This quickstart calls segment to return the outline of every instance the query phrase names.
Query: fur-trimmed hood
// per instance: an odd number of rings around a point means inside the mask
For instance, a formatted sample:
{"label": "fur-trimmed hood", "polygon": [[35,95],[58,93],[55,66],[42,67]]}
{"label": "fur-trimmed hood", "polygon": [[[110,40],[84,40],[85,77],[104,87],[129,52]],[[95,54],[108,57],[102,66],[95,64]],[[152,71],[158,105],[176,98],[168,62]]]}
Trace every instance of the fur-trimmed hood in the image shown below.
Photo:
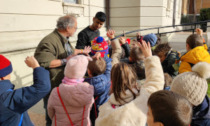
{"label": "fur-trimmed hood", "polygon": [[[111,106],[114,104],[121,104],[118,102],[114,99],[114,95],[111,95],[109,101],[102,105],[99,109],[99,118],[96,119],[96,126],[145,126],[146,122],[146,117],[148,109],[147,106],[147,101],[150,95],[150,93],[149,93],[143,89],[141,89],[139,95],[136,99],[133,100],[133,97],[131,92],[127,90],[127,92],[126,90],[127,96],[124,97],[126,101],[131,101],[127,103],[124,102],[124,105],[118,106],[115,107],[115,109]],[[138,92],[137,89],[136,92]]]}

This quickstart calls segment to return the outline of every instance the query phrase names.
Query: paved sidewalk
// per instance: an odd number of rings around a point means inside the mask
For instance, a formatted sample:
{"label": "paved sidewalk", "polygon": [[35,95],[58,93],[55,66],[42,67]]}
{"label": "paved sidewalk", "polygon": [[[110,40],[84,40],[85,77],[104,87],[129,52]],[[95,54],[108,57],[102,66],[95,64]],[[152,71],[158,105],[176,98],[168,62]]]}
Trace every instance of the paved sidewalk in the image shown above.
{"label": "paved sidewalk", "polygon": [[39,101],[38,103],[28,110],[28,113],[30,117],[32,122],[33,122],[35,126],[45,126],[45,111],[43,107],[43,100]]}

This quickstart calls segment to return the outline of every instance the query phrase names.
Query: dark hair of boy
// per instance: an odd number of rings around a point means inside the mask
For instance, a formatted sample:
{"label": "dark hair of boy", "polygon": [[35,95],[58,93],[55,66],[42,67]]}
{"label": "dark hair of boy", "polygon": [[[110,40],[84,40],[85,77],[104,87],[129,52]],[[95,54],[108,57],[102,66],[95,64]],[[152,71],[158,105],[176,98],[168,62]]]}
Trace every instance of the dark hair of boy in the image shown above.
{"label": "dark hair of boy", "polygon": [[159,122],[163,123],[164,126],[189,126],[191,122],[192,116],[192,106],[187,99],[182,96],[170,91],[162,90],[157,92],[156,92],[151,95],[148,101],[148,106],[151,108],[153,117],[154,117],[154,122]]}
{"label": "dark hair of boy", "polygon": [[169,43],[165,43],[161,44],[158,44],[155,49],[154,52],[155,55],[157,55],[161,53],[165,55],[166,57],[167,53],[171,50],[170,44],[169,46]]}
{"label": "dark hair of boy", "polygon": [[97,12],[95,16],[95,18],[99,19],[101,22],[105,22],[106,20],[106,14],[102,12]]}
{"label": "dark hair of boy", "polygon": [[191,35],[187,38],[186,42],[189,46],[191,50],[192,49],[198,46],[203,46],[203,40],[202,36],[201,36],[197,34],[193,34]]}
{"label": "dark hair of boy", "polygon": [[132,62],[136,62],[140,60],[143,60],[144,56],[140,48],[139,47],[136,47],[132,48],[130,53],[130,57],[132,60]]}
{"label": "dark hair of boy", "polygon": [[115,64],[112,68],[111,73],[111,78],[112,86],[111,93],[115,93],[114,94],[116,101],[120,102],[121,100],[125,102],[127,102],[121,97],[122,93],[125,94],[125,91],[128,90],[133,94],[134,99],[135,99],[137,95],[133,92],[132,88],[135,88],[136,86],[136,74],[133,70],[128,64],[124,63],[117,63],[119,64]]}
{"label": "dark hair of boy", "polygon": [[94,77],[104,73],[106,69],[106,63],[104,59],[100,57],[99,59],[94,59],[91,61],[89,61],[88,68],[92,75]]}

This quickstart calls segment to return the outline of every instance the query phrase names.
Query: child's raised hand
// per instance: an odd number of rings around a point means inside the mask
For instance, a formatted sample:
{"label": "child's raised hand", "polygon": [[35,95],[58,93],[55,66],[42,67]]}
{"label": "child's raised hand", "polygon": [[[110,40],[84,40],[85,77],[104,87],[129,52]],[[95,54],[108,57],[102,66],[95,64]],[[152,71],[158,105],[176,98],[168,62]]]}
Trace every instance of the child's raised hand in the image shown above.
{"label": "child's raised hand", "polygon": [[25,62],[27,66],[33,68],[33,69],[41,66],[39,65],[38,61],[33,57],[35,56],[28,56],[27,58],[26,56]]}
{"label": "child's raised hand", "polygon": [[96,59],[98,60],[101,56],[101,53],[100,52],[96,52],[94,56],[91,58]]}
{"label": "child's raised hand", "polygon": [[109,40],[107,41],[108,45],[111,45],[111,41]]}
{"label": "child's raised hand", "polygon": [[141,36],[139,32],[135,35],[138,37],[140,37]]}
{"label": "child's raised hand", "polygon": [[197,34],[203,36],[203,30],[198,28],[197,27],[196,32]]}
{"label": "child's raised hand", "polygon": [[138,44],[140,48],[141,49],[143,54],[144,54],[145,58],[152,56],[152,53],[150,44],[148,41],[147,43],[143,40],[141,44],[139,42]]}
{"label": "child's raised hand", "polygon": [[84,54],[88,55],[91,51],[91,47],[89,46],[85,46],[84,50],[83,51]]}
{"label": "child's raised hand", "polygon": [[136,34],[136,40],[139,42],[141,42],[143,38],[143,36],[141,36],[139,32]]}
{"label": "child's raised hand", "polygon": [[120,37],[119,41],[121,45],[122,44],[125,44],[126,42],[126,41],[125,37]]}
{"label": "child's raised hand", "polygon": [[111,39],[113,39],[115,36],[115,31],[110,29],[110,30],[107,31],[107,37]]}

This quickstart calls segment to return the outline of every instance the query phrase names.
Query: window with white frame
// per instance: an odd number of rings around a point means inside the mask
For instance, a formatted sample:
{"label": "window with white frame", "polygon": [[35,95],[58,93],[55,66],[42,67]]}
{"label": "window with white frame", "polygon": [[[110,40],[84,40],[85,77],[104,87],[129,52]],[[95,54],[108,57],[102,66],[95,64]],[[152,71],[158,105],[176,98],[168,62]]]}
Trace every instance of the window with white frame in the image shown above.
{"label": "window with white frame", "polygon": [[84,15],[84,8],[83,4],[84,0],[62,0],[63,2],[63,13],[66,14],[74,14],[78,16]]}
{"label": "window with white frame", "polygon": [[79,4],[78,0],[63,0],[63,2],[73,4]]}

